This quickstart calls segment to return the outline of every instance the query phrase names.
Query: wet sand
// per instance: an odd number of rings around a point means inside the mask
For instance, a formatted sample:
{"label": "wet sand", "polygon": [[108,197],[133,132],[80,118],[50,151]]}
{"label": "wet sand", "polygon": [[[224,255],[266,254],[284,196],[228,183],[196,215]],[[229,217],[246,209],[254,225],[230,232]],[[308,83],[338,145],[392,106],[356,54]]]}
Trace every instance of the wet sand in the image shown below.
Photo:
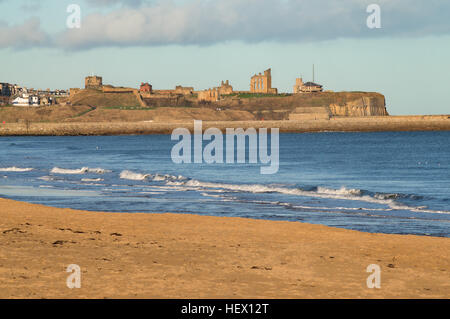
{"label": "wet sand", "polygon": [[[132,214],[87,212],[47,207],[4,199],[0,199],[0,298],[450,298],[450,239],[416,236],[373,234],[295,222],[284,222],[174,214]],[[70,289],[66,287],[67,267],[70,263],[80,265],[82,272],[80,289]],[[378,264],[381,268],[381,289],[369,289],[365,282],[370,274],[365,271],[369,264]]]}

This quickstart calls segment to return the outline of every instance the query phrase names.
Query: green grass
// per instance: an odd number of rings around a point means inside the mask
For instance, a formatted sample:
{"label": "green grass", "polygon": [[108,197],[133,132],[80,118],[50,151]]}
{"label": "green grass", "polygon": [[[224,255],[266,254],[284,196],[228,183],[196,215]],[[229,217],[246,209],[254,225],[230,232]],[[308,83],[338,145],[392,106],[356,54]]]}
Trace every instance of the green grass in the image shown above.
{"label": "green grass", "polygon": [[76,114],[75,116],[72,116],[72,118],[79,117],[84,115],[94,110],[94,108],[90,109],[89,109],[79,113],[80,114]]}
{"label": "green grass", "polygon": [[150,110],[154,109],[154,107],[150,107],[132,106],[111,106],[107,107],[103,107],[103,109],[112,109],[129,110]]}
{"label": "green grass", "polygon": [[172,106],[170,107],[181,108],[190,108],[193,106],[191,105],[179,105],[177,106]]}
{"label": "green grass", "polygon": [[231,93],[233,94],[222,95],[223,97],[227,97],[227,96],[231,97],[246,98],[255,98],[274,97],[284,97],[293,95],[288,93],[274,94],[254,93]]}

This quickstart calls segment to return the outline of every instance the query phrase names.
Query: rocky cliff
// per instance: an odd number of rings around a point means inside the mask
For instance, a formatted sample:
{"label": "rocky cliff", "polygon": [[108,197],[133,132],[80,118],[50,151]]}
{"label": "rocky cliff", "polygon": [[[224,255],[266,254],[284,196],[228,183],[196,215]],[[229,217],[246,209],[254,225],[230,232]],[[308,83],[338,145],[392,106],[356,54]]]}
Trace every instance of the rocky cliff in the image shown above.
{"label": "rocky cliff", "polygon": [[330,117],[388,116],[385,103],[385,97],[381,94],[373,92],[323,92],[317,93],[288,95],[268,96],[254,96],[244,95],[244,97],[236,96],[232,98],[226,98],[213,104],[228,108],[233,108],[247,111],[255,115],[257,119],[272,120],[300,119],[321,118],[327,117],[327,112]]}
{"label": "rocky cliff", "polygon": [[138,99],[135,94],[127,92],[121,93],[109,93],[93,90],[84,90],[70,98],[71,106],[89,106],[96,110],[76,119],[84,121],[105,120],[116,118],[112,113],[121,111],[120,117],[129,120],[137,118],[148,120],[160,119],[160,115],[170,114],[169,120],[182,120],[188,118],[196,119],[223,120],[251,119],[260,120],[296,120],[321,119],[335,117],[387,116],[385,98],[382,94],[370,92],[330,92],[299,94],[283,94],[273,95],[238,93],[222,96],[218,102],[199,102],[196,97],[176,96],[169,98]]}
{"label": "rocky cliff", "polygon": [[355,99],[340,104],[334,103],[329,106],[332,115],[335,116],[359,117],[360,116],[385,116],[389,115],[386,109],[384,96],[380,95],[381,96],[362,96]]}

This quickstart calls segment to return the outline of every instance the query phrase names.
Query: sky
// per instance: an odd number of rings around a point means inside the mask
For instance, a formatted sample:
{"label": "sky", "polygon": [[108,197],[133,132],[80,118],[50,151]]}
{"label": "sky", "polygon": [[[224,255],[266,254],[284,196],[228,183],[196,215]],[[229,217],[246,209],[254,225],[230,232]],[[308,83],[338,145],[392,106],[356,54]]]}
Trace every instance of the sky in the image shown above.
{"label": "sky", "polygon": [[[155,89],[173,88],[177,85],[192,86],[197,90],[218,86],[222,80],[229,80],[235,90],[249,90],[250,76],[272,68],[273,84],[281,92],[292,92],[296,77],[301,77],[306,81],[313,80],[312,65],[315,64],[315,81],[323,85],[326,90],[379,92],[385,95],[388,110],[391,115],[410,114],[450,114],[450,1],[432,0],[187,0],[0,0],[0,81],[35,88],[65,89],[84,87],[84,76],[94,74],[102,76],[104,83],[119,86],[138,87],[141,82],[150,82]],[[367,12],[367,6],[377,4],[380,9],[380,28],[369,28],[366,21],[374,12]],[[74,21],[67,9],[72,3],[80,7],[80,28],[68,28],[67,20]]]}

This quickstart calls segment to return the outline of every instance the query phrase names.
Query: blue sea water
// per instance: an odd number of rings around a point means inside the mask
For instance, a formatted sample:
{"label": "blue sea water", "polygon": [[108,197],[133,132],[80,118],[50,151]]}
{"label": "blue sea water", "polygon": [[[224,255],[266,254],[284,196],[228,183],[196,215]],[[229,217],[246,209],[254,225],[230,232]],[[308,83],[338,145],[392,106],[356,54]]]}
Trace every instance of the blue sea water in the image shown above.
{"label": "blue sea water", "polygon": [[369,232],[373,232],[450,237],[450,132],[381,132],[377,133],[326,133],[280,134],[280,164],[278,174],[260,175],[260,164],[174,164],[171,159],[171,150],[175,142],[167,135],[79,137],[0,137],[0,197],[59,207],[112,212],[193,213],[203,215],[228,216],[313,223]]}

